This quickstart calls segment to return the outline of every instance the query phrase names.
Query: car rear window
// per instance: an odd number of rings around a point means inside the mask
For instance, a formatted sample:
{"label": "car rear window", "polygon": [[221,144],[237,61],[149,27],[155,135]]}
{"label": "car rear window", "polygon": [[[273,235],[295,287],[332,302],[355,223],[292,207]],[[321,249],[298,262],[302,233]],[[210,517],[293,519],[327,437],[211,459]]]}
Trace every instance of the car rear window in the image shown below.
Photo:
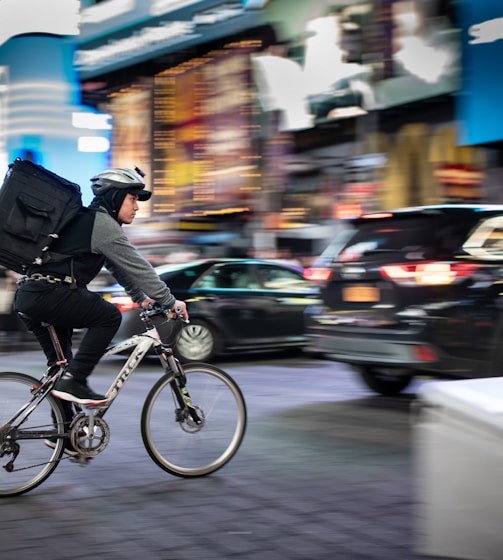
{"label": "car rear window", "polygon": [[343,248],[339,248],[338,261],[350,261],[361,258],[362,256],[387,252],[409,253],[412,258],[415,252],[422,257],[449,255],[461,249],[466,238],[477,222],[478,217],[469,218],[465,215],[462,220],[456,215],[434,214],[407,214],[384,218],[372,219],[361,219],[354,223],[356,230],[346,242]]}

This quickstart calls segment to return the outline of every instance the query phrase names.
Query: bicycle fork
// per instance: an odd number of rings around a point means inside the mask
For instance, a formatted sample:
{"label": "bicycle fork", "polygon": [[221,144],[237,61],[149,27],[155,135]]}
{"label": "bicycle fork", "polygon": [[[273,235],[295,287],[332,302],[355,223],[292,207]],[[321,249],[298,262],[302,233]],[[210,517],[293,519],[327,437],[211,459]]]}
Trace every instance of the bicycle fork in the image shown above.
{"label": "bicycle fork", "polygon": [[176,416],[176,421],[182,425],[188,421],[194,428],[201,427],[204,423],[204,415],[200,409],[194,404],[186,386],[186,378],[182,366],[172,353],[162,352],[162,358],[167,362],[170,371],[174,374],[173,379],[170,384],[178,406],[175,412]]}

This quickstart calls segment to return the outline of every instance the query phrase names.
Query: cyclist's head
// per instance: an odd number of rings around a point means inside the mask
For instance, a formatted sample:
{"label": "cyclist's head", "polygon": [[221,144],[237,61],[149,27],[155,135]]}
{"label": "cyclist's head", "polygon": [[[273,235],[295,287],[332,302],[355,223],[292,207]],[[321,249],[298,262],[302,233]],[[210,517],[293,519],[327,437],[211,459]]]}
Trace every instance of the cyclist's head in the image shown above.
{"label": "cyclist's head", "polygon": [[137,195],[140,201],[145,201],[149,199],[152,193],[145,189],[145,184],[143,179],[144,174],[137,166],[135,170],[124,168],[115,168],[106,170],[96,175],[91,178],[91,187],[95,196],[102,196],[111,191],[113,192],[118,190],[125,194],[129,193]]}
{"label": "cyclist's head", "polygon": [[139,201],[145,201],[149,199],[152,193],[145,189],[145,184],[143,180],[144,174],[137,166],[135,170],[124,168],[115,168],[106,170],[96,175],[91,178],[91,187],[95,197],[90,207],[104,207],[109,213],[113,217],[120,223],[118,216],[124,200],[128,194],[137,195]]}

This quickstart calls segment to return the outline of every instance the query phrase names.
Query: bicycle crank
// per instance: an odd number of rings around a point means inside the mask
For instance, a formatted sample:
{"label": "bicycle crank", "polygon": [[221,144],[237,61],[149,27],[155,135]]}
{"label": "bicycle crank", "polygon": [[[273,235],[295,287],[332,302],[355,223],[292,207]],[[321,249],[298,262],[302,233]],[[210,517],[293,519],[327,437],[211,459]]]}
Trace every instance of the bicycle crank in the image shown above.
{"label": "bicycle crank", "polygon": [[90,457],[96,456],[104,450],[110,441],[110,429],[108,425],[102,418],[91,415],[90,416],[80,413],[74,418],[70,427],[70,439],[73,446],[76,450],[80,452],[83,456]]}

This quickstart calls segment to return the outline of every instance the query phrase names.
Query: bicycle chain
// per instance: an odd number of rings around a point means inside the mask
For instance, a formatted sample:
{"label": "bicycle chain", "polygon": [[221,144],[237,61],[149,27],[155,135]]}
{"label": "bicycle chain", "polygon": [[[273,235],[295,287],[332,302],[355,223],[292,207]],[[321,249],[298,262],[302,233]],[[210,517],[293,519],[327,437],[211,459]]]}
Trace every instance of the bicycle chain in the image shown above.
{"label": "bicycle chain", "polygon": [[71,455],[66,457],[62,457],[56,461],[57,460],[51,461],[49,461],[24,467],[11,469],[13,471],[9,471],[9,475],[12,472],[16,472],[29,469],[46,465],[62,461],[69,459],[72,459]]}

